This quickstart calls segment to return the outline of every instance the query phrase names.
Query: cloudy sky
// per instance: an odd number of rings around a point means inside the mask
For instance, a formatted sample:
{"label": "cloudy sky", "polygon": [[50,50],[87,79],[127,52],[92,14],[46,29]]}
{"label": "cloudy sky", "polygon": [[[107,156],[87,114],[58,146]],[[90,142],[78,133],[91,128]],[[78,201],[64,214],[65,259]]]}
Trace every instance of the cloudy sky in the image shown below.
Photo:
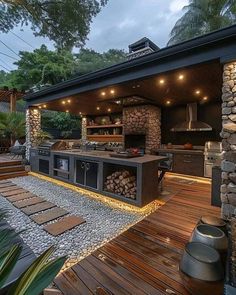
{"label": "cloudy sky", "polygon": [[[91,26],[91,30],[85,47],[101,52],[105,51],[111,48],[123,49],[127,50],[130,44],[145,36],[149,38],[160,47],[164,47],[168,41],[170,32],[176,21],[183,14],[182,10],[183,6],[187,4],[189,0],[109,0],[108,3],[94,20]],[[0,68],[6,67],[9,70],[16,68],[13,64],[14,60],[2,54],[3,53],[7,54],[14,58],[18,59],[17,53],[21,50],[31,51],[44,43],[51,49],[53,49],[53,43],[49,40],[45,38],[35,37],[29,28],[15,28],[13,32],[24,39],[29,45],[24,42],[11,33],[5,34],[1,34],[0,39],[11,48],[14,52],[7,48],[0,42]]]}

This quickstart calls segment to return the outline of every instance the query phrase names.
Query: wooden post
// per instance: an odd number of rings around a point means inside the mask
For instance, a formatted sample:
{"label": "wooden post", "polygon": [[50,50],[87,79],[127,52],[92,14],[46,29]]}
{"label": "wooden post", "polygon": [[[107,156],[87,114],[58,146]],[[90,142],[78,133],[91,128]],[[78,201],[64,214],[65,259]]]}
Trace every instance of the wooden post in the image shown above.
{"label": "wooden post", "polygon": [[10,112],[15,112],[16,110],[16,95],[13,91],[10,95]]}

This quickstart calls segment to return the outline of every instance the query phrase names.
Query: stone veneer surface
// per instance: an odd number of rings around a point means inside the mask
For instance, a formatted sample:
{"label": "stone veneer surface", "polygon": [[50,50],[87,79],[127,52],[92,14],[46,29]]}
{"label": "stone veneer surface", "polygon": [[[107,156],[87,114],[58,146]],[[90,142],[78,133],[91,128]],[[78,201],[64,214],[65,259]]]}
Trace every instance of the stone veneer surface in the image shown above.
{"label": "stone veneer surface", "polygon": [[30,149],[36,142],[36,138],[38,133],[41,129],[41,113],[38,108],[33,107],[35,108],[28,108],[26,111],[26,158],[29,159],[29,153]]}
{"label": "stone veneer surface", "polygon": [[155,106],[149,105],[145,105],[143,106],[137,106],[127,107],[123,109],[123,113],[124,133],[125,135],[134,134],[146,134],[146,153],[150,153],[152,149],[157,149],[161,141],[161,112],[159,108]]}
{"label": "stone veneer surface", "polygon": [[236,214],[236,62],[232,62],[224,65],[223,77],[222,100],[223,100],[222,107],[222,132],[221,132],[223,152],[222,161],[222,182],[221,189],[222,211],[222,217],[227,218],[231,218],[232,214]]}

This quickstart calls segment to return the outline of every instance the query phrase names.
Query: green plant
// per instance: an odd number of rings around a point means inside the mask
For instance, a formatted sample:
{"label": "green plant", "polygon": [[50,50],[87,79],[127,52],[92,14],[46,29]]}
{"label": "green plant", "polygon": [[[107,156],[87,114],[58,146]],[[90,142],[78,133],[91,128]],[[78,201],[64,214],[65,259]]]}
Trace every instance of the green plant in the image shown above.
{"label": "green plant", "polygon": [[41,130],[37,132],[35,139],[35,145],[37,146],[41,144],[45,141],[52,138],[52,136],[50,135],[51,134],[42,130]]}
{"label": "green plant", "polygon": [[[51,247],[42,254],[27,268],[10,288],[8,292],[9,295],[38,295],[51,283],[54,278],[58,273],[66,260],[66,256],[49,260],[55,249],[54,247]],[[19,234],[10,229],[6,230],[0,229],[0,234],[1,238],[0,245],[0,292],[14,268],[20,256],[22,250],[22,246],[13,243],[13,238]],[[4,220],[7,214],[7,210],[0,209],[0,221]],[[2,240],[3,237],[4,243]]]}
{"label": "green plant", "polygon": [[23,138],[25,135],[25,114],[23,113],[14,112],[12,113],[0,113],[0,135],[4,138],[10,139],[12,144],[16,139]]}

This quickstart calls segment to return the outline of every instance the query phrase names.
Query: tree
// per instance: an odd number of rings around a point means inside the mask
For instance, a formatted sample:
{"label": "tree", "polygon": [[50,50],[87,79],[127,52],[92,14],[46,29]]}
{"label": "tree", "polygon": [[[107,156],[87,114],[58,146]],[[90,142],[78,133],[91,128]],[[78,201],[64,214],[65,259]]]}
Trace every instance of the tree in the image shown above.
{"label": "tree", "polygon": [[176,23],[170,34],[170,39],[167,45],[172,45],[210,32],[233,24],[236,22],[236,0],[189,0],[189,5],[184,6],[183,10],[186,11],[185,13]]}
{"label": "tree", "polygon": [[2,138],[11,139],[11,145],[17,139],[23,138],[25,135],[25,114],[23,113],[19,113],[16,112],[12,113],[0,113],[0,135]]}
{"label": "tree", "polygon": [[56,1],[36,0],[2,0],[0,3],[0,31],[6,33],[13,29],[16,26],[31,25],[31,28],[36,36],[45,36],[56,43],[57,48],[61,48],[71,50],[73,46],[80,47],[84,45],[90,30],[90,26],[93,17],[97,15],[108,0],[60,0]]}
{"label": "tree", "polygon": [[41,88],[43,86],[53,85],[79,75],[88,73],[114,64],[125,60],[126,56],[125,52],[121,50],[111,49],[106,52],[101,54],[89,49],[83,49],[77,54],[73,54],[69,51],[63,50],[49,51],[45,45],[42,45],[41,48],[37,49],[32,52],[22,51],[19,54],[21,58],[14,64],[18,66],[18,69],[7,74],[7,73],[0,75],[0,87],[7,86],[10,88],[16,88],[20,90],[27,90],[32,88],[36,90]]}

